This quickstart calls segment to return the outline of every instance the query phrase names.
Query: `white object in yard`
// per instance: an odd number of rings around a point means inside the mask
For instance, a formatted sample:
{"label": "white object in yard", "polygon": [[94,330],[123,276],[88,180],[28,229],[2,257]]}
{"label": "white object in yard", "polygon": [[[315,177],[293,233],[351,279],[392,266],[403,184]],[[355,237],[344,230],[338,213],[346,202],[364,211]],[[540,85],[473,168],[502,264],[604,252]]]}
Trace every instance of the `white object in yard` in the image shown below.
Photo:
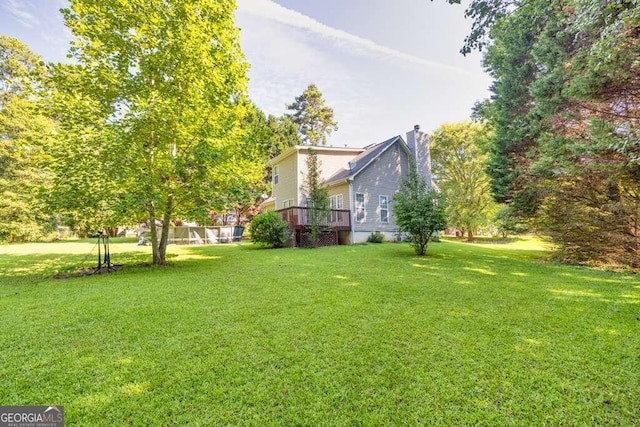
{"label": "white object in yard", "polygon": [[200,236],[196,231],[191,231],[192,235],[192,240],[193,240],[198,244],[204,244],[204,242],[202,238]]}
{"label": "white object in yard", "polygon": [[210,243],[218,243],[218,239],[212,229],[206,228],[205,230],[206,236]]}

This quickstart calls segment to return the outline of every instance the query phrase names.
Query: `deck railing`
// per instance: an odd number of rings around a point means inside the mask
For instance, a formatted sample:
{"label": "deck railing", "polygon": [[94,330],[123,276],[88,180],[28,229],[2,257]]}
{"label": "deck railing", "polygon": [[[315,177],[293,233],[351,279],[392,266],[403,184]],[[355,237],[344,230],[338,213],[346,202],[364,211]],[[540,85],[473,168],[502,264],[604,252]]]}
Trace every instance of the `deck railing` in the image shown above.
{"label": "deck railing", "polygon": [[318,225],[329,227],[335,230],[350,230],[350,210],[331,209],[320,212],[315,211],[313,208],[296,206],[282,209],[277,211],[286,223],[294,229],[299,229],[312,226],[312,215],[317,214]]}

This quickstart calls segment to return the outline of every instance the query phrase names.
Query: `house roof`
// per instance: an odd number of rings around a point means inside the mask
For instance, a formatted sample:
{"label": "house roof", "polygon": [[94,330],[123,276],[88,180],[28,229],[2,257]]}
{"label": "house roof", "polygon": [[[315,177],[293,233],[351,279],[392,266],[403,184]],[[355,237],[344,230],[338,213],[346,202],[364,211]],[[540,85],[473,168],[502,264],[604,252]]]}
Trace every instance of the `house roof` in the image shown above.
{"label": "house roof", "polygon": [[282,161],[285,158],[299,151],[313,149],[317,152],[325,152],[329,153],[334,152],[341,152],[352,153],[355,155],[362,152],[365,149],[361,148],[345,147],[321,146],[301,145],[297,145],[290,147],[269,161],[267,165],[272,166]]}
{"label": "house roof", "polygon": [[349,162],[348,169],[346,168],[336,173],[327,179],[325,183],[330,184],[352,178],[369,165],[373,161],[383,153],[397,141],[401,141],[403,145],[407,146],[401,136],[397,135],[385,141],[365,147],[365,151],[354,158]]}

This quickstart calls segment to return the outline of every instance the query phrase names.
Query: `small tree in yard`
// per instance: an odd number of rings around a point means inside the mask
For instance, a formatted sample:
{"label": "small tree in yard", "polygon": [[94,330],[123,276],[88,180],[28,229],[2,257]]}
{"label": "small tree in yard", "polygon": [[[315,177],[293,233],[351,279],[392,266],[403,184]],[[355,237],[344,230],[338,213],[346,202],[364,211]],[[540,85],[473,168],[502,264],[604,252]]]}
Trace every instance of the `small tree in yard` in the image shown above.
{"label": "small tree in yard", "polygon": [[326,224],[329,211],[329,198],[328,191],[321,177],[320,163],[315,150],[310,147],[306,162],[307,170],[307,174],[304,181],[303,189],[307,195],[307,206],[310,208],[309,215],[311,242],[312,247],[317,247],[319,242],[319,238],[322,233],[327,228]]}
{"label": "small tree in yard", "polygon": [[499,232],[503,238],[507,238],[509,234],[517,234],[527,232],[526,222],[519,216],[517,214],[512,206],[507,205],[498,211],[494,217],[494,221]]}
{"label": "small tree in yard", "polygon": [[446,229],[446,218],[443,201],[438,193],[428,188],[425,179],[417,173],[416,168],[411,168],[409,175],[402,183],[399,191],[392,200],[396,222],[402,232],[408,233],[417,255],[425,255],[427,245],[435,232]]}

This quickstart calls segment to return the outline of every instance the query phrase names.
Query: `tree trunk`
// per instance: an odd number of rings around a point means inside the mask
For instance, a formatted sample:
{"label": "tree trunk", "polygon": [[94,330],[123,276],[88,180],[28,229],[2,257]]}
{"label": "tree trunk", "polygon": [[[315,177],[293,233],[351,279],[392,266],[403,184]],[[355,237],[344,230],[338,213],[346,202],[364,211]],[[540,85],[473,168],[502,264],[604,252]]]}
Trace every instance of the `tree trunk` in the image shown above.
{"label": "tree trunk", "polygon": [[421,234],[418,236],[414,236],[416,240],[415,241],[415,246],[416,254],[419,256],[424,256],[426,252],[426,247],[428,243],[430,236],[425,236]]}
{"label": "tree trunk", "polygon": [[152,255],[153,261],[153,265],[163,265],[163,257],[161,257],[159,250],[159,244],[157,230],[156,219],[155,208],[152,203],[149,209],[149,216],[151,236]]}
{"label": "tree trunk", "polygon": [[474,238],[473,232],[472,230],[468,230],[468,233],[467,242],[473,242]]}
{"label": "tree trunk", "polygon": [[167,199],[167,203],[163,214],[161,230],[158,236],[158,228],[156,224],[156,214],[153,204],[150,208],[150,216],[151,226],[150,224],[153,256],[153,265],[166,265],[166,252],[168,241],[168,236],[169,226],[173,208],[173,202],[174,198],[171,194]]}
{"label": "tree trunk", "polygon": [[161,263],[160,265],[166,265],[166,252],[168,241],[168,236],[169,226],[171,218],[173,207],[173,202],[174,198],[173,195],[168,195],[167,202],[163,216],[161,237],[158,250],[160,255]]}
{"label": "tree trunk", "polygon": [[105,230],[108,236],[111,237],[117,237],[118,227],[106,227]]}

